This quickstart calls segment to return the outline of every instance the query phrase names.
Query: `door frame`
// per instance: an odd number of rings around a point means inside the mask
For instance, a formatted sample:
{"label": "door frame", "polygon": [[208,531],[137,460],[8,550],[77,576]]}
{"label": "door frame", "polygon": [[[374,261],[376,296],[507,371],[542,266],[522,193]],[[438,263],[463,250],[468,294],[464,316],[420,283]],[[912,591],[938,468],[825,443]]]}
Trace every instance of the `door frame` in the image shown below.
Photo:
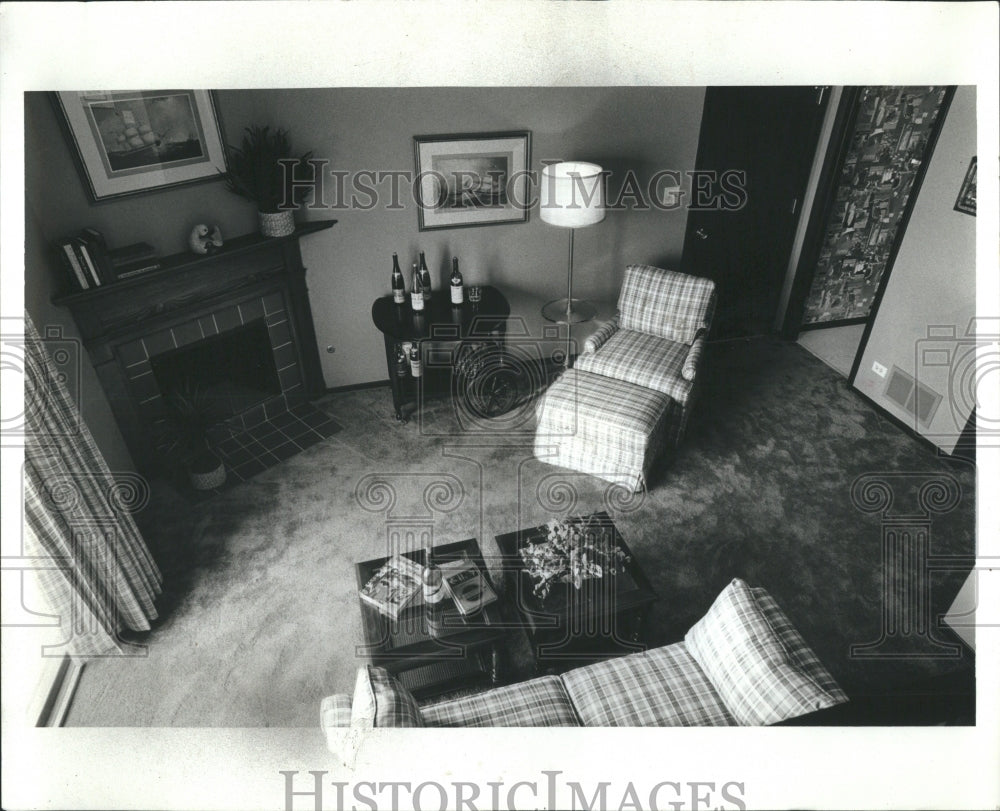
{"label": "door frame", "polygon": [[902,216],[887,259],[886,267],[875,295],[847,382],[853,387],[865,351],[899,250],[903,241],[913,210],[918,199],[927,170],[933,158],[938,140],[948,114],[957,86],[949,85],[946,89],[939,114],[929,137],[925,157],[914,179],[914,185]]}
{"label": "door frame", "polygon": [[[782,268],[782,273],[774,287],[765,329],[721,339],[717,337],[718,317],[712,328],[712,340],[736,340],[763,334],[773,334],[778,331],[775,327],[778,312],[782,307],[782,294],[788,265],[795,247],[796,237],[804,212],[801,204],[808,193],[810,172],[820,146],[820,137],[830,99],[830,85],[793,84],[789,85],[715,85],[706,87],[706,108],[708,103],[707,94],[714,90],[790,89],[811,90],[817,94],[816,101],[812,108],[810,126],[806,137],[812,149],[806,154],[800,154],[800,165],[793,170],[797,176],[794,191],[788,202],[795,201],[795,208],[789,212],[787,249],[778,265]],[[681,268],[686,273],[693,273],[690,260],[690,244],[698,222],[698,214],[718,213],[717,209],[709,208],[703,210],[689,208],[682,253]],[[705,169],[705,158],[707,139],[706,132],[708,124],[703,110],[695,166],[697,170]],[[717,304],[716,317],[720,313]]]}
{"label": "door frame", "polygon": [[[803,329],[802,324],[806,299],[812,284],[822,244],[824,228],[832,211],[834,202],[833,196],[838,184],[840,170],[843,164],[849,144],[849,136],[856,123],[861,86],[850,86],[843,89],[831,132],[825,159],[820,174],[810,214],[785,313],[781,334],[786,340],[795,340]],[[868,318],[837,322],[825,322],[822,326],[843,326],[849,323],[864,323]]]}
{"label": "door frame", "polygon": [[864,86],[852,86],[844,88],[831,136],[830,143],[817,188],[817,193],[808,224],[803,248],[796,271],[783,326],[782,337],[794,341],[802,331],[807,331],[861,324],[865,325],[848,378],[849,385],[853,385],[898,253],[903,240],[925,176],[955,93],[956,85],[948,85],[937,119],[930,133],[925,157],[916,174],[906,207],[901,217],[868,315],[863,317],[803,325],[802,320],[806,300],[813,281],[827,223],[834,204],[834,194],[838,185],[840,172],[859,111],[858,99]]}

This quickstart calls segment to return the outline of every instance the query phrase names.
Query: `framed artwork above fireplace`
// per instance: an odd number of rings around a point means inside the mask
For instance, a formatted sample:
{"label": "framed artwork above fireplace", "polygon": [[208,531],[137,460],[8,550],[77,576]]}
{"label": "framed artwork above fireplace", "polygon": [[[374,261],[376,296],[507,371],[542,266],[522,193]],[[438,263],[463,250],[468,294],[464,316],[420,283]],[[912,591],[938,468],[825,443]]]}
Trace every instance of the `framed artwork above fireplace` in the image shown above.
{"label": "framed artwork above fireplace", "polygon": [[206,90],[153,90],[149,91],[85,91],[55,92],[53,96],[77,166],[91,200],[97,202],[202,181],[221,179],[227,171],[223,137],[212,93]]}

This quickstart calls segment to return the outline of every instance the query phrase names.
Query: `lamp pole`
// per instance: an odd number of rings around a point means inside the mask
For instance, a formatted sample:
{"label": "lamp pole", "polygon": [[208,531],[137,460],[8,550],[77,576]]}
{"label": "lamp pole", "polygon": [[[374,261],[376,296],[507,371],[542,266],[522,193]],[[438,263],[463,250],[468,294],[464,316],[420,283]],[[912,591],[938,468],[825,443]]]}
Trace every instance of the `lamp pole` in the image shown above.
{"label": "lamp pole", "polygon": [[575,228],[569,228],[568,264],[567,302],[566,309],[566,318],[567,322],[571,327],[572,321],[572,284],[574,253],[574,240]]}

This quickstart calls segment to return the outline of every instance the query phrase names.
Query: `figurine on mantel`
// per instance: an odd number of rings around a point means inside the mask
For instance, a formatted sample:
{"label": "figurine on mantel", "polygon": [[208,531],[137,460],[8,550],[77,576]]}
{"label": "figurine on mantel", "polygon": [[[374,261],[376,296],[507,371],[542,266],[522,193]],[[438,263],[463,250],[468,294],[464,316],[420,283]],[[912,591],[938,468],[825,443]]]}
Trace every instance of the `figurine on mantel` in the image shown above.
{"label": "figurine on mantel", "polygon": [[216,225],[211,228],[207,225],[203,224],[198,224],[193,229],[189,238],[189,247],[195,254],[202,255],[210,254],[222,247],[223,241],[220,228]]}

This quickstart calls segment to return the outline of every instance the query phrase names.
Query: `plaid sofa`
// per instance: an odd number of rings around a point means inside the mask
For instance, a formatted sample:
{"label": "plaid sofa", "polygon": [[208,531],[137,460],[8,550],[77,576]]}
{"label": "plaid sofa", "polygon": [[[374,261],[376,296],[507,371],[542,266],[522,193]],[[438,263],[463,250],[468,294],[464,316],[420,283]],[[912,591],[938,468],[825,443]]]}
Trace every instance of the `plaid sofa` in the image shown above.
{"label": "plaid sofa", "polygon": [[846,696],[768,592],[736,578],[723,590],[703,618],[690,629],[683,642],[574,669],[559,676],[549,675],[478,694],[420,707],[410,694],[382,668],[367,666],[359,669],[354,695],[335,695],[322,700],[321,721],[331,752],[340,753],[342,731],[386,727],[701,726],[767,725],[842,703]]}
{"label": "plaid sofa", "polygon": [[[539,401],[535,455],[544,461],[588,473],[638,490],[644,485],[648,471],[662,446],[676,446],[682,440],[699,388],[698,374],[715,307],[715,284],[710,280],[644,265],[628,266],[618,301],[618,314],[589,337],[574,366],[575,378],[557,380]],[[638,415],[650,415],[642,427],[642,441],[637,440],[629,406],[638,401]],[[571,420],[578,431],[567,430]],[[641,445],[641,458],[635,457]]]}

